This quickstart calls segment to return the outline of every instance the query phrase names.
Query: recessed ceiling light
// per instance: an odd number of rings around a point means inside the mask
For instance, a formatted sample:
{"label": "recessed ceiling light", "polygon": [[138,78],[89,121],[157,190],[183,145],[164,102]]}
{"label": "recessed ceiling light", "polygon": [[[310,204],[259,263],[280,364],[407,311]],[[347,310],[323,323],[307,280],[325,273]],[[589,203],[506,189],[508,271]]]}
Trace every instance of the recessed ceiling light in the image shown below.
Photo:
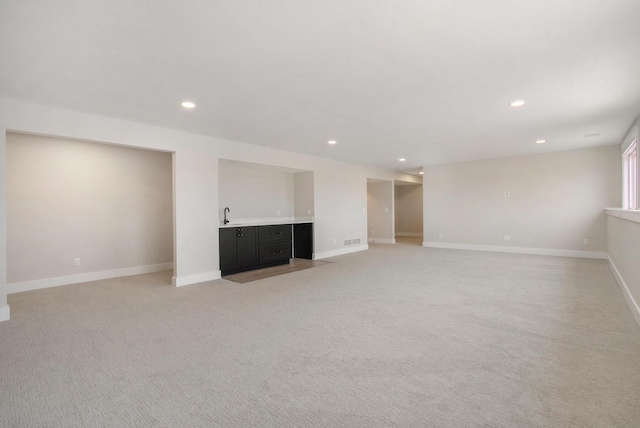
{"label": "recessed ceiling light", "polygon": [[407,160],[404,158],[400,158],[399,160],[400,162],[404,162]]}
{"label": "recessed ceiling light", "polygon": [[538,140],[536,140],[536,144],[542,144],[546,142],[546,140],[542,139]]}
{"label": "recessed ceiling light", "polygon": [[524,105],[525,103],[525,101],[523,100],[515,100],[510,103],[510,106],[515,107],[519,107]]}
{"label": "recessed ceiling light", "polygon": [[424,174],[423,171],[420,171],[419,174],[422,175]]}
{"label": "recessed ceiling light", "polygon": [[337,144],[337,141],[333,140],[329,141],[328,142],[329,145],[333,145]]}
{"label": "recessed ceiling light", "polygon": [[196,107],[195,103],[189,101],[185,101],[181,103],[182,107],[189,109],[192,109]]}

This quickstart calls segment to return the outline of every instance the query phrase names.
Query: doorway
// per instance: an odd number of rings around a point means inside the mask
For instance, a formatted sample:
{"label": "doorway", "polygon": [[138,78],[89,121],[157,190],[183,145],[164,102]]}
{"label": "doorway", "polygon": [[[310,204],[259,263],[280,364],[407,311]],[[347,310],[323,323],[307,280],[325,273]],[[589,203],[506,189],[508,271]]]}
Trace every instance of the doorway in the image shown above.
{"label": "doorway", "polygon": [[398,243],[410,245],[422,246],[423,236],[423,185],[419,183],[415,183],[398,180],[394,180],[395,231],[395,238]]}

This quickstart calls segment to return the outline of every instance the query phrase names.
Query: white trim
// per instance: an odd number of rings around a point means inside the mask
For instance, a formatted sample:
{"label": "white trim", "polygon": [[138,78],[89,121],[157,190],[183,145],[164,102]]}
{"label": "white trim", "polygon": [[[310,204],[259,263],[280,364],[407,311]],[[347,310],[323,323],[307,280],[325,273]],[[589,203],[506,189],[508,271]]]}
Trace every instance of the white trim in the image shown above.
{"label": "white trim", "polygon": [[615,217],[627,220],[634,222],[640,223],[640,210],[633,210],[617,208],[605,208],[606,214]]}
{"label": "white trim", "polygon": [[393,239],[389,239],[375,238],[369,238],[368,241],[368,243],[374,243],[391,244],[395,244],[397,240]]}
{"label": "white trim", "polygon": [[419,233],[401,232],[396,232],[395,235],[397,237],[422,237],[423,235],[423,233]]}
{"label": "white trim", "polygon": [[470,250],[521,254],[544,255],[553,256],[599,259],[607,259],[606,253],[602,252],[552,249],[517,247],[510,247],[479,245],[451,243],[429,242],[423,242],[423,247]]}
{"label": "white trim", "polygon": [[628,133],[625,137],[625,138],[621,146],[621,153],[627,152],[626,151],[633,141],[638,139],[639,137],[639,133],[638,126],[634,126]]}
{"label": "white trim", "polygon": [[640,307],[630,292],[628,287],[625,282],[609,255],[607,253],[607,258],[610,268],[613,273],[614,277],[620,288],[639,327],[640,327]]}
{"label": "white trim", "polygon": [[352,246],[337,250],[325,251],[326,252],[315,253],[315,260],[317,260],[331,257],[343,255],[356,252],[367,250],[369,248],[368,244]]}
{"label": "white trim", "polygon": [[0,322],[10,320],[10,309],[9,305],[5,305],[1,307],[0,308]]}
{"label": "white trim", "polygon": [[172,279],[172,286],[178,287],[200,283],[221,279],[221,270],[206,272],[205,273],[183,276],[179,277],[173,276]]}
{"label": "white trim", "polygon": [[7,294],[59,286],[94,281],[111,278],[157,272],[166,270],[170,270],[174,267],[172,262],[159,264],[124,268],[105,271],[93,272],[75,275],[57,277],[7,284]]}

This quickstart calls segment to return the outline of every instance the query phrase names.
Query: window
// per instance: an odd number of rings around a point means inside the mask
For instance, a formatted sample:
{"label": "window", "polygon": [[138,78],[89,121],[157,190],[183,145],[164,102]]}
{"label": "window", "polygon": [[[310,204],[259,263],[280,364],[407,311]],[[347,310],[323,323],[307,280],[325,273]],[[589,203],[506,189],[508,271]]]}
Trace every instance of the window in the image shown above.
{"label": "window", "polygon": [[639,177],[638,172],[637,153],[638,139],[636,138],[623,153],[624,171],[624,208],[635,210],[638,209],[638,185]]}

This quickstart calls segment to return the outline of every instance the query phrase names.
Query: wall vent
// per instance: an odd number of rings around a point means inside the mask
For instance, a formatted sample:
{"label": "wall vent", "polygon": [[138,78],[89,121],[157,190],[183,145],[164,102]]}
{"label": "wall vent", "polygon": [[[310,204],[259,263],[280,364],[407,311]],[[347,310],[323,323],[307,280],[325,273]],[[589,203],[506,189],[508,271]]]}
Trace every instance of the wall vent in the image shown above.
{"label": "wall vent", "polygon": [[348,239],[344,241],[344,246],[349,246],[353,245],[360,244],[360,238],[355,238],[351,239]]}

